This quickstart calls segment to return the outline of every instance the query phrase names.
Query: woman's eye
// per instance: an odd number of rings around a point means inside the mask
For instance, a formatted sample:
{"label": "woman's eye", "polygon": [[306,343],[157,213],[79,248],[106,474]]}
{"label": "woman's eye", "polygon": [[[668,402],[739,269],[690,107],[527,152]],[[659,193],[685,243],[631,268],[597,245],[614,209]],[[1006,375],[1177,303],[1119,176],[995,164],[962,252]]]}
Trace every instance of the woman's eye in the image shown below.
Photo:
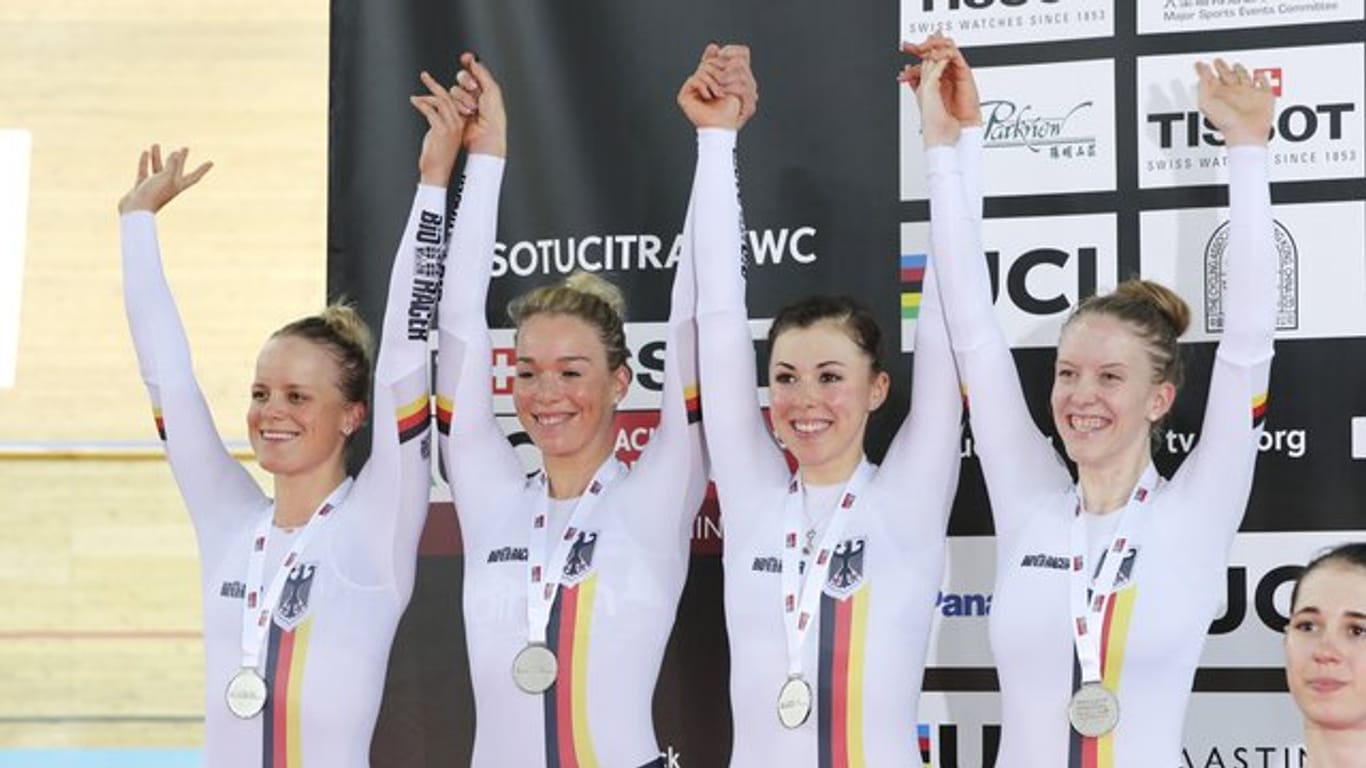
{"label": "woman's eye", "polygon": [[1310,620],[1300,620],[1292,623],[1292,627],[1298,632],[1306,633],[1311,632],[1315,629],[1315,623]]}
{"label": "woman's eye", "polygon": [[1056,377],[1059,379],[1069,380],[1075,376],[1075,372],[1071,370],[1067,369],[1061,369],[1056,372]]}
{"label": "woman's eye", "polygon": [[516,377],[519,379],[527,380],[532,378],[533,375],[532,372],[525,370],[518,370],[516,373]]}
{"label": "woman's eye", "polygon": [[789,373],[778,373],[773,379],[776,383],[783,384],[790,384],[795,381],[795,377]]}
{"label": "woman's eye", "polygon": [[826,372],[821,374],[820,381],[823,383],[836,383],[841,381],[844,379],[840,374],[831,372]]}
{"label": "woman's eye", "polygon": [[1348,634],[1353,637],[1359,637],[1366,636],[1366,626],[1360,625],[1352,625],[1348,627]]}
{"label": "woman's eye", "polygon": [[263,390],[256,390],[251,392],[252,401],[261,402],[267,401],[268,397],[267,393]]}
{"label": "woman's eye", "polygon": [[583,374],[579,371],[575,370],[566,370],[562,372],[562,376],[569,378],[578,378]]}
{"label": "woman's eye", "polygon": [[291,392],[288,398],[291,403],[299,404],[307,401],[308,400],[307,396],[302,393],[296,392]]}

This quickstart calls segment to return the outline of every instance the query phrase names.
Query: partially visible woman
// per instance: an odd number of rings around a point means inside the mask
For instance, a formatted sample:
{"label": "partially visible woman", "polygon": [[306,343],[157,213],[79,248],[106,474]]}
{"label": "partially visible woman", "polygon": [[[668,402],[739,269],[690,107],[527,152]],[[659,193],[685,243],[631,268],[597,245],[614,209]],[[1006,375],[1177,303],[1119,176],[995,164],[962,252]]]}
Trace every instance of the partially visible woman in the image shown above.
{"label": "partially visible woman", "polygon": [[1286,673],[1290,691],[1304,716],[1305,744],[1308,759],[1307,768],[1356,768],[1366,763],[1366,543],[1351,543],[1340,546],[1310,561],[1292,591],[1290,621],[1285,631]]}
{"label": "partially visible woman", "polygon": [[615,457],[616,409],[632,382],[621,292],[595,275],[580,274],[522,295],[508,309],[516,329],[516,373],[512,394],[519,422],[539,450],[544,470],[529,478],[493,413],[491,351],[486,309],[494,251],[499,192],[506,156],[506,121],[500,87],[485,66],[466,53],[458,82],[475,109],[463,133],[468,158],[439,313],[438,409],[445,462],[465,546],[463,608],[476,712],[473,766],[662,766],[652,715],[654,689],[688,569],[690,531],[706,486],[697,403],[691,248],[685,249],[674,276],[659,424],[640,458],[629,469]]}
{"label": "partially visible woman", "polygon": [[161,265],[154,214],[209,172],[209,163],[186,173],[186,148],[164,157],[156,144],[141,155],[136,184],[120,202],[125,304],[137,355],[169,462],[193,522],[200,556],[206,678],[205,765],[230,767],[367,766],[394,630],[412,591],[418,539],[425,519],[429,478],[428,318],[421,288],[439,276],[440,238],[444,236],[446,185],[456,157],[463,119],[449,93],[424,72],[422,79],[439,108],[425,112],[429,126],[419,161],[421,181],[393,264],[379,359],[373,374],[374,431],[369,460],[354,480],[345,474],[347,444],[365,421],[372,382],[369,331],[353,309],[340,305],[288,324],[269,337],[257,360],[247,413],[248,434],[259,463],[274,479],[270,498],[223,446],[192,370],[189,346]]}

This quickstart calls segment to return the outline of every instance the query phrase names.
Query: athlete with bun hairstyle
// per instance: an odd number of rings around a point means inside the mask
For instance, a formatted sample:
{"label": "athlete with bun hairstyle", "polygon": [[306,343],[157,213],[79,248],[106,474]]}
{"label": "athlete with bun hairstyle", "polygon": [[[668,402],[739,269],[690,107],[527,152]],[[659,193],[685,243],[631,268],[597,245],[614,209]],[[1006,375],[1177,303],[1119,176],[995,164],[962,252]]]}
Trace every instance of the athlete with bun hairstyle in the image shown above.
{"label": "athlete with bun hairstyle", "polygon": [[513,301],[508,310],[517,332],[513,399],[519,421],[540,452],[544,469],[529,478],[495,418],[491,388],[491,346],[485,312],[494,251],[498,196],[506,155],[506,123],[501,92],[489,69],[466,53],[457,95],[473,107],[463,138],[469,155],[439,312],[438,417],[445,435],[443,454],[464,541],[464,615],[476,711],[473,766],[663,766],[652,720],[652,697],[688,567],[691,526],[706,487],[697,401],[691,248],[685,249],[674,278],[659,425],[642,455],[629,469],[614,456],[616,407],[631,383],[623,296],[613,285],[594,275],[576,274],[558,284],[537,288]]}
{"label": "athlete with bun hairstyle", "polygon": [[[367,766],[394,630],[412,592],[417,545],[428,505],[430,429],[427,298],[439,284],[447,182],[460,145],[463,117],[450,93],[425,73],[428,129],[419,160],[420,183],[393,263],[379,356],[372,378],[369,333],[356,311],[342,304],[286,325],[270,336],[257,358],[247,414],[248,437],[261,467],[273,476],[271,498],[224,448],[192,370],[189,346],[161,265],[154,215],[208,172],[210,163],[186,172],[186,148],[164,157],[156,144],[141,155],[136,184],[119,202],[125,305],[139,363],[171,469],[190,513],[200,551],[205,657],[205,761],[208,766]],[[354,480],[346,474],[344,453],[369,412],[374,415],[370,458]]]}
{"label": "athlete with bun hairstyle", "polygon": [[1286,674],[1289,689],[1304,717],[1305,745],[1309,768],[1350,768],[1361,765],[1366,752],[1366,542],[1340,545],[1312,560],[1299,577],[1291,597],[1291,618],[1285,630]]}
{"label": "athlete with bun hairstyle", "polygon": [[[869,310],[848,297],[812,296],[786,306],[770,324],[768,380],[772,434],[755,397],[756,361],[747,309],[735,149],[737,134],[753,111],[757,94],[745,46],[710,47],[679,93],[679,105],[698,130],[698,160],[693,195],[699,285],[698,313],[708,449],[725,525],[724,581],[734,736],[732,766],[883,766],[920,764],[916,742],[917,708],[935,599],[942,580],[946,523],[958,475],[961,401],[954,361],[931,275],[921,273],[925,288],[916,328],[910,412],[878,467],[863,455],[868,417],[888,398],[889,376],[881,367],[880,331]],[[790,469],[782,447],[796,460],[796,472]]]}
{"label": "athlete with bun hairstyle", "polygon": [[1029,415],[1006,339],[994,315],[985,261],[977,248],[968,259],[953,245],[980,237],[974,202],[964,194],[963,145],[980,146],[979,132],[963,124],[978,99],[968,64],[948,38],[934,37],[907,50],[923,57],[923,65],[907,78],[918,88],[930,189],[934,251],[940,254],[940,289],[969,404],[973,432],[989,492],[997,537],[996,585],[989,631],[1001,685],[1003,734],[998,766],[1148,767],[1179,762],[1186,703],[1208,626],[1218,613],[1228,553],[1250,493],[1273,347],[1277,279],[1266,165],[1274,95],[1263,77],[1252,78],[1243,66],[1197,63],[1200,110],[1222,133],[1229,147],[1230,236],[1225,296],[1225,327],[1216,355],[1200,442],[1169,481],[1159,477],[1152,464],[1151,441],[1173,404],[1183,377],[1178,339],[1189,322],[1189,309],[1173,291],[1149,281],[1127,280],[1112,293],[1083,300],[1062,328],[1050,401],[1054,426],[1078,472],[1076,481]]}

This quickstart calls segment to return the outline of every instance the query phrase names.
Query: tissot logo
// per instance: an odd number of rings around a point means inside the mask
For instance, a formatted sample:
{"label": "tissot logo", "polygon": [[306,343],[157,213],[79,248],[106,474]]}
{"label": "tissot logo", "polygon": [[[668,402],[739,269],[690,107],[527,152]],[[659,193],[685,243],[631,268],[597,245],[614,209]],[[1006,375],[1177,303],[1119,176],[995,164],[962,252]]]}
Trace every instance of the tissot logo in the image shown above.
{"label": "tissot logo", "polygon": [[[1312,104],[1293,104],[1280,107],[1272,128],[1271,137],[1294,143],[1306,142],[1320,135],[1321,129],[1326,139],[1340,141],[1344,134],[1344,116],[1356,112],[1357,105],[1350,102]],[[1202,145],[1223,147],[1224,141],[1212,124],[1197,111],[1155,113],[1147,115],[1147,122],[1157,128],[1158,146],[1167,150],[1175,146],[1196,147]]]}
{"label": "tissot logo", "polygon": [[1140,57],[1137,68],[1140,104],[1135,126],[1138,138],[1141,187],[1224,183],[1228,158],[1223,135],[1198,110],[1197,86],[1192,67],[1196,60],[1216,56],[1241,63],[1267,78],[1278,97],[1269,134],[1270,174],[1272,182],[1362,177],[1366,172],[1363,160],[1363,101],[1366,97],[1366,75],[1362,44],[1352,44],[1242,51],[1209,52],[1203,55]]}
{"label": "tissot logo", "polygon": [[1017,8],[1031,4],[1038,5],[1057,5],[1061,0],[922,0],[922,11],[931,12],[938,10],[948,10],[973,9],[977,10],[988,9],[994,6]]}

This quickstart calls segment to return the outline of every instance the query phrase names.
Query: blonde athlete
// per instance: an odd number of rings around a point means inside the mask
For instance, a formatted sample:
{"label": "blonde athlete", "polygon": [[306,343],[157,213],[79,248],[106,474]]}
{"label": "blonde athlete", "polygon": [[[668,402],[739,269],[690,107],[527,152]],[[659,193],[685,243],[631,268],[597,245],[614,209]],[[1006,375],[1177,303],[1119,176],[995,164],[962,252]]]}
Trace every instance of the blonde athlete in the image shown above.
{"label": "blonde athlete", "polygon": [[[1201,109],[1229,143],[1230,219],[1224,330],[1217,352],[1200,443],[1168,482],[1152,468],[1150,437],[1169,411],[1182,377],[1177,339],[1187,325],[1189,309],[1170,289],[1144,281],[1127,281],[1111,294],[1085,300],[1065,324],[1059,344],[1051,400],[1054,425],[1078,471],[1077,483],[1030,418],[1007,344],[992,311],[986,266],[982,257],[940,259],[941,291],[969,400],[973,428],[992,505],[997,537],[996,589],[989,631],[1001,683],[1003,735],[998,766],[1145,768],[1179,762],[1185,708],[1208,625],[1217,614],[1229,549],[1249,495],[1273,347],[1276,283],[1266,165],[1273,98],[1265,81],[1216,59],[1213,68],[1199,63]],[[979,226],[963,205],[959,94],[976,98],[967,64],[949,41],[929,40],[919,89],[937,253],[946,238],[962,242],[976,237]]]}
{"label": "blonde athlete", "polygon": [[[755,397],[756,363],[745,299],[735,141],[755,102],[748,50],[739,45],[709,50],[678,96],[681,108],[698,130],[698,162],[693,194],[698,276],[698,316],[708,448],[725,521],[725,597],[734,735],[732,766],[883,766],[920,764],[916,739],[917,707],[935,598],[941,583],[946,523],[959,469],[961,398],[946,329],[928,275],[916,331],[911,410],[879,467],[869,464],[863,451],[867,418],[887,397],[888,375],[878,367],[878,328],[868,311],[849,299],[814,296],[783,309],[771,324],[768,379],[773,431],[798,462],[794,475],[768,429]],[[906,267],[922,280],[924,262]]]}
{"label": "blonde athlete", "polygon": [[[137,184],[120,202],[125,304],[140,366],[171,468],[191,516],[200,552],[206,677],[205,764],[229,767],[366,766],[393,634],[412,589],[417,543],[427,508],[429,433],[427,323],[439,283],[447,180],[459,146],[461,119],[448,95],[439,112],[428,113],[429,127],[419,162],[421,180],[393,266],[378,365],[374,368],[374,421],[370,459],[354,479],[345,475],[344,456],[349,441],[365,420],[371,381],[368,332],[356,312],[341,305],[286,325],[269,338],[257,360],[247,417],[248,435],[260,465],[274,477],[273,498],[267,496],[224,448],[192,371],[188,344],[160,263],[154,213],[202,178],[210,164],[185,173],[185,148],[164,160],[157,145],[141,156]],[[423,80],[434,95],[446,92],[424,73]]]}
{"label": "blonde athlete", "polygon": [[651,710],[655,684],[687,571],[691,523],[702,500],[705,482],[695,384],[692,257],[686,248],[675,274],[659,426],[638,461],[629,470],[614,457],[615,409],[631,382],[620,292],[600,278],[583,275],[535,290],[512,303],[517,359],[513,396],[519,420],[539,450],[545,470],[529,478],[494,417],[491,390],[491,350],[485,311],[494,247],[499,187],[506,157],[506,132],[501,91],[488,70],[467,54],[459,81],[475,113],[463,135],[469,155],[441,302],[438,415],[446,435],[443,451],[465,546],[464,615],[476,709],[474,766],[662,766]]}

